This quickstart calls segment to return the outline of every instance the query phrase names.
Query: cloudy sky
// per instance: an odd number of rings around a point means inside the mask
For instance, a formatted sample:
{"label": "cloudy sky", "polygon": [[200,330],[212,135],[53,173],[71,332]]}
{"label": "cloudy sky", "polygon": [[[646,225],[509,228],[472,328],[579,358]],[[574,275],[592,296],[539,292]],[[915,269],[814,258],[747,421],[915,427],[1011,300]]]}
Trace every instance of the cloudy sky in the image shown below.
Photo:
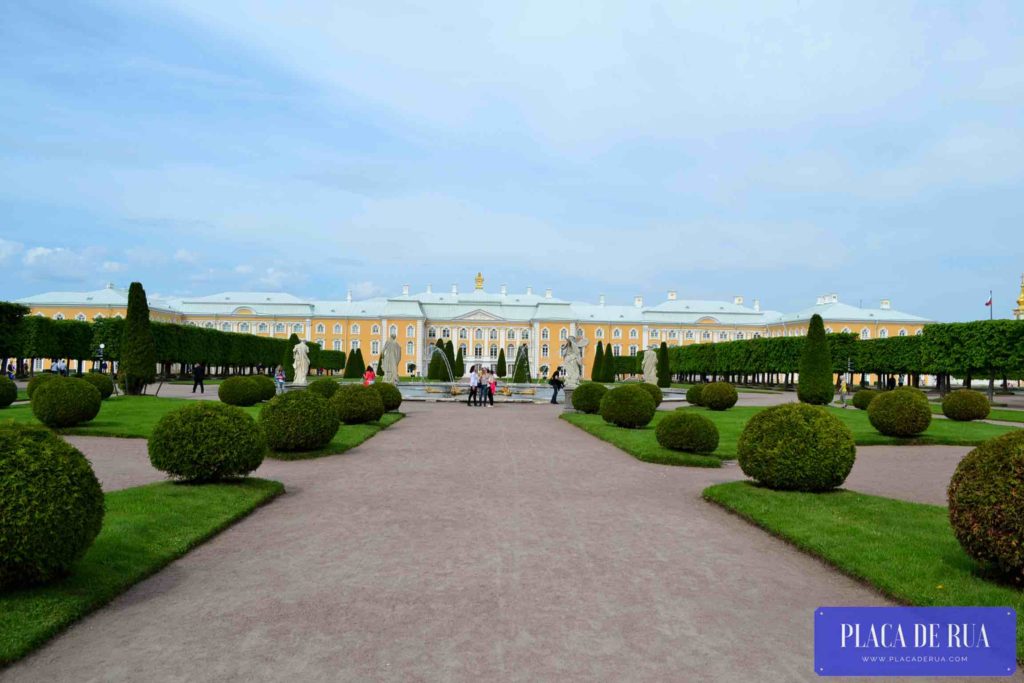
{"label": "cloudy sky", "polygon": [[1018,2],[586,2],[391,2],[208,0],[4,3],[0,43],[0,298],[142,280],[151,293],[202,294],[230,289],[282,290],[318,298],[398,293],[402,284],[471,287],[475,271],[484,270],[489,286],[551,288],[562,298],[627,302],[637,293],[658,301],[669,288],[691,298],[759,297],[765,307],[795,311],[829,291],[854,304],[892,297],[895,307],[941,320],[988,317],[983,302],[994,288],[997,315],[1008,315],[1024,265],[1024,5]]}

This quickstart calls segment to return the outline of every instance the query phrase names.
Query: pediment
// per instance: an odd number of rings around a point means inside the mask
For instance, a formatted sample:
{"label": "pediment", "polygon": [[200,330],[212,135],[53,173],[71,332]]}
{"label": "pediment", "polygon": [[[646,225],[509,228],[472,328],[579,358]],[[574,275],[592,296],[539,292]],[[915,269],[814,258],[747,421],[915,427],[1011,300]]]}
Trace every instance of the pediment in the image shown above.
{"label": "pediment", "polygon": [[695,321],[699,324],[719,324],[719,320],[711,316],[705,316]]}
{"label": "pediment", "polygon": [[454,320],[463,321],[504,321],[504,318],[482,309],[476,309],[460,316],[455,317]]}

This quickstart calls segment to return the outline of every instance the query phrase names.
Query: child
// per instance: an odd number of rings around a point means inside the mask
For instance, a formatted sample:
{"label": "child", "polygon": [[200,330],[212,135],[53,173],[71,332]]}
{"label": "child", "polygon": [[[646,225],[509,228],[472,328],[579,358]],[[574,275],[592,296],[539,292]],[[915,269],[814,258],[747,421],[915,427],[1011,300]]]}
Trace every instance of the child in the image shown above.
{"label": "child", "polygon": [[278,365],[276,369],[274,378],[277,390],[276,394],[283,394],[285,391],[286,376],[282,366]]}
{"label": "child", "polygon": [[363,382],[364,386],[368,386],[374,383],[376,377],[373,369],[372,365],[367,367],[363,377]]}

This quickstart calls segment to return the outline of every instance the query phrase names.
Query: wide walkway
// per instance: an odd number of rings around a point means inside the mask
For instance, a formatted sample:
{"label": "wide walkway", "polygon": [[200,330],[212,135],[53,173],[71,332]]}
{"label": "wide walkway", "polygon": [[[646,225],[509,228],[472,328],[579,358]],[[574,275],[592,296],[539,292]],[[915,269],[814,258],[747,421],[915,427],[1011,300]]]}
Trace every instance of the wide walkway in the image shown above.
{"label": "wide walkway", "polygon": [[118,598],[0,676],[3,681],[187,680],[191,681],[520,680],[640,681],[685,680],[756,681],[814,680],[812,612],[816,606],[887,604],[877,594],[699,498],[705,485],[739,477],[738,469],[714,470],[664,467],[643,463],[556,418],[555,407],[518,405],[474,410],[460,405],[406,404],[408,417],[348,454],[309,461],[266,463],[258,474],[285,481],[288,493]]}

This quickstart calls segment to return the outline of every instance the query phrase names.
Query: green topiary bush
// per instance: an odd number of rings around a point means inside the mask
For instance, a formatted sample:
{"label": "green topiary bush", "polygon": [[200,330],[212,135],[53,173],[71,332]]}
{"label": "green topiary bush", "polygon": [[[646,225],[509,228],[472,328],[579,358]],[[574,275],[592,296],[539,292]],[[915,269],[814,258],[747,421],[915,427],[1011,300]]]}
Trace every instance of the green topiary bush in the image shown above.
{"label": "green topiary bush", "polygon": [[260,401],[268,401],[274,398],[277,393],[277,387],[275,381],[270,376],[263,374],[255,374],[248,378],[255,386]]}
{"label": "green topiary bush", "polygon": [[871,401],[867,410],[870,423],[880,432],[886,436],[908,437],[920,434],[927,430],[932,418],[929,404],[923,392],[915,388],[905,387],[890,391],[882,392]]}
{"label": "green topiary bush", "polygon": [[990,413],[991,407],[986,396],[980,392],[967,389],[959,389],[949,393],[942,399],[942,411],[947,418],[958,421],[972,421],[986,418]]}
{"label": "green topiary bush", "polygon": [[948,502],[951,525],[957,538],[967,554],[979,561],[988,564],[1017,583],[1024,583],[1024,430],[1018,430],[985,442],[973,450],[961,460],[951,480],[948,490]]}
{"label": "green topiary bush", "polygon": [[852,433],[841,420],[824,408],[800,403],[793,403],[770,407],[756,414],[748,421],[738,441],[738,461],[744,473],[769,488],[782,490],[823,491],[840,486],[849,474],[855,460],[856,448]]}
{"label": "green topiary bush", "polygon": [[34,375],[28,381],[26,389],[27,395],[30,401],[34,394],[35,390],[42,385],[59,377],[57,374],[48,372],[42,372]]}
{"label": "green topiary bush", "polygon": [[860,389],[853,394],[852,399],[852,404],[858,409],[863,410],[867,410],[871,402],[880,392],[869,389]]}
{"label": "green topiary bush", "polygon": [[260,402],[262,394],[260,388],[250,377],[234,376],[226,379],[219,385],[218,396],[221,402],[236,406],[250,406]]}
{"label": "green topiary bush", "polygon": [[600,402],[600,414],[605,421],[620,427],[629,428],[636,428],[646,426],[652,419],[656,410],[655,402],[648,391],[635,384],[631,384],[614,388],[606,393]]}
{"label": "green topiary bush", "polygon": [[359,424],[378,421],[383,415],[385,411],[383,402],[377,392],[369,387],[358,384],[348,384],[340,386],[330,401],[340,421],[346,424]]}
{"label": "green topiary bush", "polygon": [[712,421],[705,417],[689,411],[676,411],[668,415],[660,421],[656,428],[656,437],[659,444],[667,449],[694,453],[712,453],[719,446],[719,431]]}
{"label": "green topiary bush", "polygon": [[687,402],[693,405],[700,406],[704,404],[701,401],[701,395],[704,385],[705,384],[695,384],[688,389],[686,393],[686,398]]}
{"label": "green topiary bush", "polygon": [[113,380],[106,374],[95,372],[90,372],[82,375],[82,379],[88,382],[97,389],[100,393],[102,401],[108,398],[113,394],[114,387]]}
{"label": "green topiary bush", "polygon": [[386,412],[395,411],[400,407],[403,399],[399,389],[392,383],[385,381],[378,381],[371,385],[371,388],[379,394]]}
{"label": "green topiary bush", "polygon": [[154,467],[176,478],[193,481],[212,481],[246,475],[259,467],[266,453],[267,443],[263,432],[252,417],[237,407],[207,401],[197,402],[164,415],[156,425],[148,442],[149,458]]}
{"label": "green topiary bush", "polygon": [[102,399],[99,390],[82,378],[58,377],[37,388],[31,400],[31,410],[39,421],[52,428],[60,428],[69,427],[92,420],[99,413]]}
{"label": "green topiary bush", "polygon": [[589,414],[594,414],[599,413],[601,401],[608,390],[606,386],[598,382],[583,382],[572,392],[571,397],[573,408],[578,411]]}
{"label": "green topiary bush", "polygon": [[656,409],[663,402],[663,393],[660,387],[656,385],[644,382],[639,384],[638,386],[649,393],[655,403]]}
{"label": "green topiary bush", "polygon": [[339,427],[339,418],[327,399],[314,391],[293,391],[278,396],[262,407],[259,416],[259,424],[263,431],[269,447],[277,451],[306,451],[320,449],[332,440]]}
{"label": "green topiary bush", "polygon": [[307,390],[314,393],[318,394],[326,400],[329,400],[339,388],[339,383],[333,379],[324,377],[315,380],[308,385]]}
{"label": "green topiary bush", "polygon": [[704,385],[700,393],[700,399],[702,404],[712,410],[719,411],[724,411],[734,406],[738,399],[738,394],[734,386],[727,382],[715,382]]}
{"label": "green topiary bush", "polygon": [[14,381],[5,376],[0,376],[0,408],[4,408],[12,404],[17,398],[17,386]]}
{"label": "green topiary bush", "polygon": [[797,391],[798,397],[801,402],[817,405],[828,405],[833,401],[834,393],[832,361],[828,338],[825,331],[822,317],[815,313],[811,318],[799,362],[799,374]]}
{"label": "green topiary bush", "polygon": [[47,581],[65,574],[74,562],[83,555],[100,531],[104,514],[104,497],[99,483],[87,459],[75,448],[48,430],[41,427],[0,423],[0,590]]}

